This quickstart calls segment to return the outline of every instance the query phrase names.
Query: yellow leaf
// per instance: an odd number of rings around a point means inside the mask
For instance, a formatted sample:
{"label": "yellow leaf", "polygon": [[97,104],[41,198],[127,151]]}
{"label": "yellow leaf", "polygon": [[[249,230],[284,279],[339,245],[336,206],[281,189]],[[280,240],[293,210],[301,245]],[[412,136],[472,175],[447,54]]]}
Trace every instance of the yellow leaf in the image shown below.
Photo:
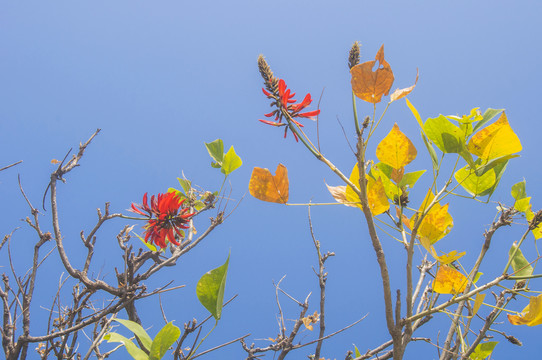
{"label": "yellow leaf", "polygon": [[256,166],[253,170],[249,184],[249,191],[251,195],[258,199],[269,202],[281,203],[283,204],[287,203],[289,195],[289,185],[287,173],[287,169],[283,164],[278,164],[276,171],[276,175],[273,176],[268,169],[263,169]]}
{"label": "yellow leaf", "polygon": [[399,168],[401,169],[393,169],[390,176],[391,180],[392,180],[397,184],[399,184],[401,181],[404,175],[404,167]]}
{"label": "yellow leaf", "polygon": [[436,256],[435,257],[436,253],[434,255],[435,259],[439,261],[442,265],[446,265],[451,263],[457,260],[466,254],[466,252],[457,253],[457,252],[458,251],[454,250],[446,254],[440,256]]}
{"label": "yellow leaf", "polygon": [[367,188],[367,194],[369,205],[371,212],[374,216],[378,215],[388,210],[390,206],[385,191],[381,178],[375,181],[372,177],[367,177],[368,181]]}
{"label": "yellow leaf", "polygon": [[514,315],[508,314],[508,319],[511,324],[516,325],[523,325],[534,326],[542,324],[542,294],[535,297],[530,297],[530,301],[528,306],[524,308],[521,315]]}
{"label": "yellow leaf", "polygon": [[[448,203],[443,206],[436,202],[423,219],[418,229],[418,235],[423,245],[427,248],[426,244],[431,245],[435,243],[449,233],[453,226],[453,218],[448,212]],[[419,212],[421,213],[425,211],[435,197],[430,189],[420,208]],[[412,218],[410,222],[414,222]]]}
{"label": "yellow leaf", "polygon": [[485,160],[489,160],[516,153],[522,150],[522,146],[519,139],[510,126],[504,111],[498,120],[494,123],[476,133],[471,139],[468,144],[468,150],[473,154]]}
{"label": "yellow leaf", "polygon": [[313,326],[312,325],[313,323],[317,323],[319,320],[319,316],[317,312],[315,311],[313,315],[310,315],[301,319],[302,320],[304,325],[307,329],[311,331],[313,330]]}
{"label": "yellow leaf", "polygon": [[395,169],[399,169],[408,164],[416,158],[417,152],[412,142],[399,129],[399,128],[396,122],[392,129],[388,134],[378,145],[376,151],[376,155],[379,160]]}
{"label": "yellow leaf", "polygon": [[346,193],[346,186],[330,186],[326,184],[328,190],[337,202],[352,207],[360,207],[360,204],[354,204],[350,202],[347,198]]}
{"label": "yellow leaf", "polygon": [[467,278],[457,270],[450,266],[445,265],[440,267],[435,278],[433,282],[433,291],[437,293],[444,294],[456,294],[460,293],[465,289],[467,282]]}
{"label": "yellow leaf", "polygon": [[[537,227],[530,231],[532,232],[534,237],[538,240],[538,239],[542,238],[542,224],[539,224]],[[526,218],[529,222],[534,218],[535,214],[532,210],[532,205],[529,205],[529,206],[525,213],[526,214]]]}
{"label": "yellow leaf", "polygon": [[486,294],[477,293],[476,296],[473,307],[473,312],[472,316],[475,316],[477,313],[485,298]]}
{"label": "yellow leaf", "polygon": [[[390,66],[384,59],[384,45],[382,45],[375,57],[375,60],[362,63],[352,67],[350,71],[352,76],[351,83],[354,94],[361,99],[374,104],[380,102],[383,95],[388,95],[394,80],[394,76]],[[374,66],[378,60],[379,65],[377,69],[373,71]]]}
{"label": "yellow leaf", "polygon": [[[382,181],[380,177],[376,180],[371,177],[367,176],[367,195],[370,209],[373,216],[379,215],[389,209],[389,204]],[[349,186],[347,186],[345,194],[346,200],[349,202],[361,202],[355,191]],[[349,180],[354,184],[359,185],[359,171],[358,164],[356,164],[351,173]],[[362,208],[361,204],[357,205],[360,209]]]}
{"label": "yellow leaf", "polygon": [[417,83],[419,76],[419,72],[417,69],[417,74],[415,82],[415,84],[407,88],[402,89],[398,89],[393,92],[390,97],[390,102],[392,102],[400,99],[406,96],[411,93],[414,89]]}

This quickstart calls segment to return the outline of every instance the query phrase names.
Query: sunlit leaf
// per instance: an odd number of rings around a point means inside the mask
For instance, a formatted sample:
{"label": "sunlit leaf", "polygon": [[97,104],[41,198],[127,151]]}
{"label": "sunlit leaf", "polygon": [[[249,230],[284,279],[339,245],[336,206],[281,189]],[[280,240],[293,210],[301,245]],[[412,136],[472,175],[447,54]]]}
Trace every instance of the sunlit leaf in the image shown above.
{"label": "sunlit leaf", "polygon": [[524,180],[522,181],[517,183],[513,185],[511,189],[511,193],[512,197],[516,200],[520,200],[527,197],[526,188],[526,181]]}
{"label": "sunlit leaf", "polygon": [[[393,168],[387,165],[382,163],[375,164],[377,165],[372,166],[370,171],[369,176],[376,180],[381,179],[386,195],[389,199],[393,200],[398,197],[401,196],[402,192],[400,188],[395,184],[391,181],[390,177],[393,172]],[[387,170],[391,168],[391,171]],[[391,175],[386,175],[389,173]]]}
{"label": "sunlit leaf", "polygon": [[210,143],[205,143],[205,145],[211,158],[215,161],[212,165],[213,167],[220,168],[222,165],[222,163],[224,155],[224,148],[223,141],[220,139],[216,139],[216,140]]}
{"label": "sunlit leaf", "polygon": [[482,116],[482,120],[475,125],[473,131],[475,132],[482,127],[487,123],[492,120],[495,116],[505,110],[503,109],[494,109],[488,108],[484,113]]}
{"label": "sunlit leaf", "polygon": [[355,344],[354,347],[354,354],[356,358],[359,357],[361,357],[362,356],[357,347],[356,346]]}
{"label": "sunlit leaf", "polygon": [[440,267],[433,282],[433,291],[437,293],[444,294],[456,294],[460,293],[465,289],[467,282],[467,278],[453,267],[446,265]]}
{"label": "sunlit leaf", "polygon": [[188,195],[191,189],[191,181],[190,181],[186,179],[181,178],[177,178],[178,181],[182,188],[184,192],[184,193]]}
{"label": "sunlit leaf", "polygon": [[376,155],[379,160],[395,169],[400,169],[408,164],[416,158],[417,152],[413,144],[405,134],[400,131],[398,125],[395,123],[392,129],[378,145],[376,151]]}
{"label": "sunlit leaf", "polygon": [[369,177],[367,187],[367,194],[369,205],[371,212],[374,216],[378,215],[388,210],[390,205],[389,204],[381,178],[375,181],[373,178]]}
{"label": "sunlit leaf", "polygon": [[470,356],[470,360],[483,360],[489,357],[492,353],[495,347],[498,343],[498,342],[493,341],[491,342],[486,342],[478,344],[473,352]]}
{"label": "sunlit leaf", "polygon": [[[438,203],[435,203],[427,213],[427,214],[423,219],[418,229],[418,235],[423,244],[424,241],[432,245],[445,236],[450,232],[453,226],[453,219],[448,212],[448,204],[442,206]],[[430,204],[434,198],[434,194],[429,190],[419,210],[422,214]]]}
{"label": "sunlit leaf", "polygon": [[494,186],[497,180],[497,178],[494,169],[489,170],[482,175],[481,176],[477,176],[476,172],[467,165],[457,171],[454,175],[457,182],[469,193],[474,196],[477,196],[486,192]]}
{"label": "sunlit leaf", "polygon": [[533,268],[524,256],[520,248],[518,248],[517,244],[513,243],[509,251],[509,258],[515,253],[514,257],[512,260],[511,265],[514,272],[513,276],[530,276],[533,272]]}
{"label": "sunlit leaf", "polygon": [[516,153],[522,150],[522,147],[519,139],[510,126],[504,111],[499,118],[495,123],[494,123],[476,133],[471,139],[468,144],[468,150],[473,154],[485,160],[489,160]]}
{"label": "sunlit leaf", "polygon": [[455,261],[457,260],[466,254],[466,252],[463,252],[459,253],[455,250],[454,250],[450,252],[439,256],[434,255],[435,259],[439,261],[440,264],[445,265],[450,264]]}
{"label": "sunlit leaf", "polygon": [[390,96],[390,102],[393,102],[402,98],[406,96],[411,93],[414,89],[417,83],[419,76],[419,72],[417,69],[417,73],[414,85],[411,86],[407,88],[395,90]]}
{"label": "sunlit leaf", "polygon": [[508,319],[511,324],[516,325],[523,325],[534,326],[542,324],[542,294],[535,297],[530,297],[530,301],[528,305],[523,310],[521,315],[514,315],[508,314]]}
{"label": "sunlit leaf", "polygon": [[[536,228],[531,231],[536,239],[538,240],[538,239],[542,238],[542,224],[539,224]],[[530,221],[533,219],[535,214],[534,213],[531,208],[532,206],[530,205],[525,213],[526,217],[527,220]]]}
{"label": "sunlit leaf", "polygon": [[[351,172],[349,179],[356,187],[356,190],[360,191],[359,190],[359,170],[357,162]],[[349,186],[347,186],[345,194],[347,200],[351,200],[353,202],[360,202],[360,199],[355,190],[353,189]],[[362,208],[360,203],[359,208]]]}
{"label": "sunlit leaf", "polygon": [[170,322],[163,327],[155,337],[152,343],[150,351],[150,360],[158,360],[163,358],[167,351],[176,341],[179,337],[181,333],[180,329],[174,325]]}
{"label": "sunlit leaf", "polygon": [[313,330],[313,324],[317,323],[319,320],[319,314],[315,311],[313,315],[311,315],[302,318],[303,323],[306,328],[311,331]]}
{"label": "sunlit leaf", "polygon": [[350,207],[361,207],[361,205],[359,204],[353,204],[347,199],[346,194],[346,186],[330,186],[326,184],[326,186],[328,190],[336,201]]}
{"label": "sunlit leaf", "polygon": [[240,157],[236,154],[233,146],[231,146],[227,153],[224,155],[222,164],[221,168],[221,172],[227,176],[242,165],[242,161]]}
{"label": "sunlit leaf", "polygon": [[483,303],[486,295],[487,294],[477,293],[475,299],[473,307],[473,311],[472,316],[474,316],[478,313],[479,309]]}
{"label": "sunlit leaf", "polygon": [[256,166],[253,170],[249,184],[249,191],[251,195],[258,199],[269,202],[281,203],[283,204],[287,203],[289,195],[289,185],[286,166],[279,164],[276,170],[276,175],[273,176],[267,168],[263,169]]}
{"label": "sunlit leaf", "polygon": [[125,346],[127,351],[134,360],[149,360],[149,356],[142,350],[137,347],[131,340],[119,334],[115,333],[107,333],[103,338],[109,342],[120,342]]}
{"label": "sunlit leaf", "polygon": [[451,122],[444,116],[440,115],[439,117],[427,119],[424,125],[424,129],[427,136],[443,153],[460,153],[464,151],[465,147],[465,135],[462,130]]}
{"label": "sunlit leaf", "polygon": [[398,184],[398,187],[402,188],[403,187],[408,186],[406,187],[412,188],[418,180],[426,171],[427,170],[419,170],[421,171],[417,171],[404,174],[401,180]]}
{"label": "sunlit leaf", "polygon": [[142,327],[142,326],[137,323],[133,321],[121,319],[113,319],[116,321],[122,324],[123,325],[131,331],[138,337],[145,349],[150,350],[152,344],[152,340],[145,330]]}
{"label": "sunlit leaf", "polygon": [[[390,66],[384,59],[384,46],[382,45],[375,57],[375,60],[362,63],[352,67],[350,71],[352,76],[351,83],[353,92],[358,98],[371,103],[379,103],[383,95],[388,95],[394,80],[394,76]],[[374,72],[373,69],[377,61],[379,63],[378,67]]]}
{"label": "sunlit leaf", "polygon": [[200,302],[213,316],[218,321],[221,317],[221,313],[223,305],[223,300],[227,274],[229,261],[229,256],[223,265],[208,272],[201,277],[197,284],[196,290],[197,296]]}
{"label": "sunlit leaf", "polygon": [[[506,163],[511,159],[514,158],[519,157],[519,155],[515,155],[511,154],[513,155],[508,155],[496,158],[491,160],[487,163],[484,165],[480,166],[476,168],[476,174],[479,176],[483,175],[483,174],[489,170],[494,168],[501,164]],[[476,164],[480,164],[482,159],[478,159],[476,163]]]}
{"label": "sunlit leaf", "polygon": [[133,233],[149,250],[154,251],[158,251],[157,247],[155,247],[152,243],[148,242],[145,241],[144,238],[143,238],[137,234],[133,232]]}

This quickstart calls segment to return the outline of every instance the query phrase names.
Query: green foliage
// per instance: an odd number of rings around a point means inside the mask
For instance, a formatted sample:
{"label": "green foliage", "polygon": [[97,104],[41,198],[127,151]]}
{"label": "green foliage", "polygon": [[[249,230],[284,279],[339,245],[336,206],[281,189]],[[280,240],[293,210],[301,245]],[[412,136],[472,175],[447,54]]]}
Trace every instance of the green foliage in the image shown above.
{"label": "green foliage", "polygon": [[223,305],[223,300],[227,274],[229,260],[229,256],[223,265],[208,272],[201,277],[197,284],[196,293],[200,302],[212,315],[217,322],[221,317],[221,313]]}

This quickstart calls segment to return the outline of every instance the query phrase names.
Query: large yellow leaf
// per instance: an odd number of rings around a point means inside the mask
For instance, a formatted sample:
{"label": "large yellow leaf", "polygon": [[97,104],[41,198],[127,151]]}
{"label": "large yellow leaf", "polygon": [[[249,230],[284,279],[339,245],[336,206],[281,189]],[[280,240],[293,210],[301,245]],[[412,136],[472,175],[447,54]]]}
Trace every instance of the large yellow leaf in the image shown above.
{"label": "large yellow leaf", "polygon": [[522,150],[522,146],[519,139],[510,126],[504,111],[499,118],[495,123],[494,123],[476,133],[471,139],[468,144],[468,151],[484,160],[489,160],[516,153]]}
{"label": "large yellow leaf", "polygon": [[388,134],[378,145],[376,151],[376,155],[379,160],[395,169],[400,169],[408,164],[416,158],[417,152],[413,144],[407,136],[399,130],[397,123],[395,123],[392,129]]}
{"label": "large yellow leaf", "polygon": [[[371,103],[379,103],[383,95],[388,95],[394,80],[394,76],[390,66],[384,59],[384,46],[382,45],[375,57],[375,60],[362,63],[352,67],[350,71],[352,76],[351,83],[354,94],[361,99]],[[374,64],[378,61],[379,65],[377,69],[373,72]]]}
{"label": "large yellow leaf", "polygon": [[267,168],[263,169],[258,167],[254,167],[249,184],[249,191],[251,195],[258,199],[269,202],[281,203],[283,204],[287,203],[289,195],[289,185],[287,173],[287,169],[283,164],[278,164],[276,171],[276,175],[273,176]]}
{"label": "large yellow leaf", "polygon": [[516,325],[523,325],[534,326],[542,324],[542,294],[535,297],[530,297],[530,301],[528,306],[524,308],[521,315],[514,315],[508,314],[508,319],[511,324]]}
{"label": "large yellow leaf", "polygon": [[[367,176],[367,193],[370,211],[374,216],[378,215],[389,209],[389,204],[381,177],[376,180],[371,177]],[[361,202],[355,191],[349,186],[346,189],[345,196],[347,202]],[[355,185],[359,185],[359,170],[357,162],[351,173],[349,180]],[[361,204],[357,205],[362,208]]]}
{"label": "large yellow leaf", "polygon": [[[449,233],[453,226],[453,219],[448,212],[448,203],[443,206],[436,202],[424,218],[421,223],[418,229],[418,235],[420,238],[422,245],[429,250],[428,246],[435,243]],[[423,213],[430,204],[434,198],[434,195],[430,189],[419,209],[419,214]]]}
{"label": "large yellow leaf", "polygon": [[446,265],[440,267],[433,282],[433,291],[437,293],[444,294],[456,294],[460,293],[465,289],[467,282],[467,278],[457,270],[450,266]]}

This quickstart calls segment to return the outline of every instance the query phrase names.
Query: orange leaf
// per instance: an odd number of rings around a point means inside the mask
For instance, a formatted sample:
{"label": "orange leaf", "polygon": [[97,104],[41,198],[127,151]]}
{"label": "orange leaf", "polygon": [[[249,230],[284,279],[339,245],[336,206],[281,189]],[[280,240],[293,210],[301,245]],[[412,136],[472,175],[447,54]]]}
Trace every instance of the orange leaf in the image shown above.
{"label": "orange leaf", "polygon": [[302,320],[304,325],[307,329],[311,331],[313,330],[313,326],[312,325],[313,323],[317,323],[319,320],[319,314],[315,311],[313,315],[310,315],[301,319]]}
{"label": "orange leaf", "polygon": [[399,130],[397,123],[395,123],[392,129],[378,145],[376,151],[376,155],[379,160],[395,169],[399,169],[408,164],[416,158],[417,152],[413,144],[407,136]]}
{"label": "orange leaf", "polygon": [[401,181],[404,175],[404,167],[399,168],[401,169],[394,169],[392,170],[390,178],[397,184],[399,184]]}
{"label": "orange leaf", "polygon": [[267,168],[263,169],[258,167],[254,167],[249,184],[249,191],[251,195],[258,199],[269,202],[281,203],[283,204],[287,203],[289,195],[289,185],[287,173],[287,169],[283,164],[278,164],[276,171],[276,175],[273,176]]}
{"label": "orange leaf", "polygon": [[465,289],[467,282],[467,278],[457,270],[450,266],[446,265],[440,267],[433,282],[433,291],[437,293],[444,294],[456,294],[460,293]]}
{"label": "orange leaf", "polygon": [[[374,104],[380,102],[383,95],[388,95],[394,80],[394,76],[390,66],[384,59],[384,45],[382,45],[375,57],[375,60],[362,63],[352,67],[350,71],[352,76],[351,82],[353,91],[356,96],[363,100]],[[374,72],[373,68],[378,60],[379,66]]]}
{"label": "orange leaf", "polygon": [[419,72],[417,69],[417,74],[415,82],[415,84],[407,88],[402,89],[398,89],[393,92],[390,97],[390,102],[392,102],[400,99],[406,96],[411,93],[414,89],[417,83],[419,76]]}
{"label": "orange leaf", "polygon": [[530,297],[530,301],[528,306],[524,308],[521,316],[508,314],[508,319],[511,324],[516,325],[524,325],[533,326],[542,324],[542,294],[535,297]]}
{"label": "orange leaf", "polygon": [[56,159],[52,159],[51,162],[51,164],[55,165],[53,164],[60,164],[58,163],[62,162]]}

